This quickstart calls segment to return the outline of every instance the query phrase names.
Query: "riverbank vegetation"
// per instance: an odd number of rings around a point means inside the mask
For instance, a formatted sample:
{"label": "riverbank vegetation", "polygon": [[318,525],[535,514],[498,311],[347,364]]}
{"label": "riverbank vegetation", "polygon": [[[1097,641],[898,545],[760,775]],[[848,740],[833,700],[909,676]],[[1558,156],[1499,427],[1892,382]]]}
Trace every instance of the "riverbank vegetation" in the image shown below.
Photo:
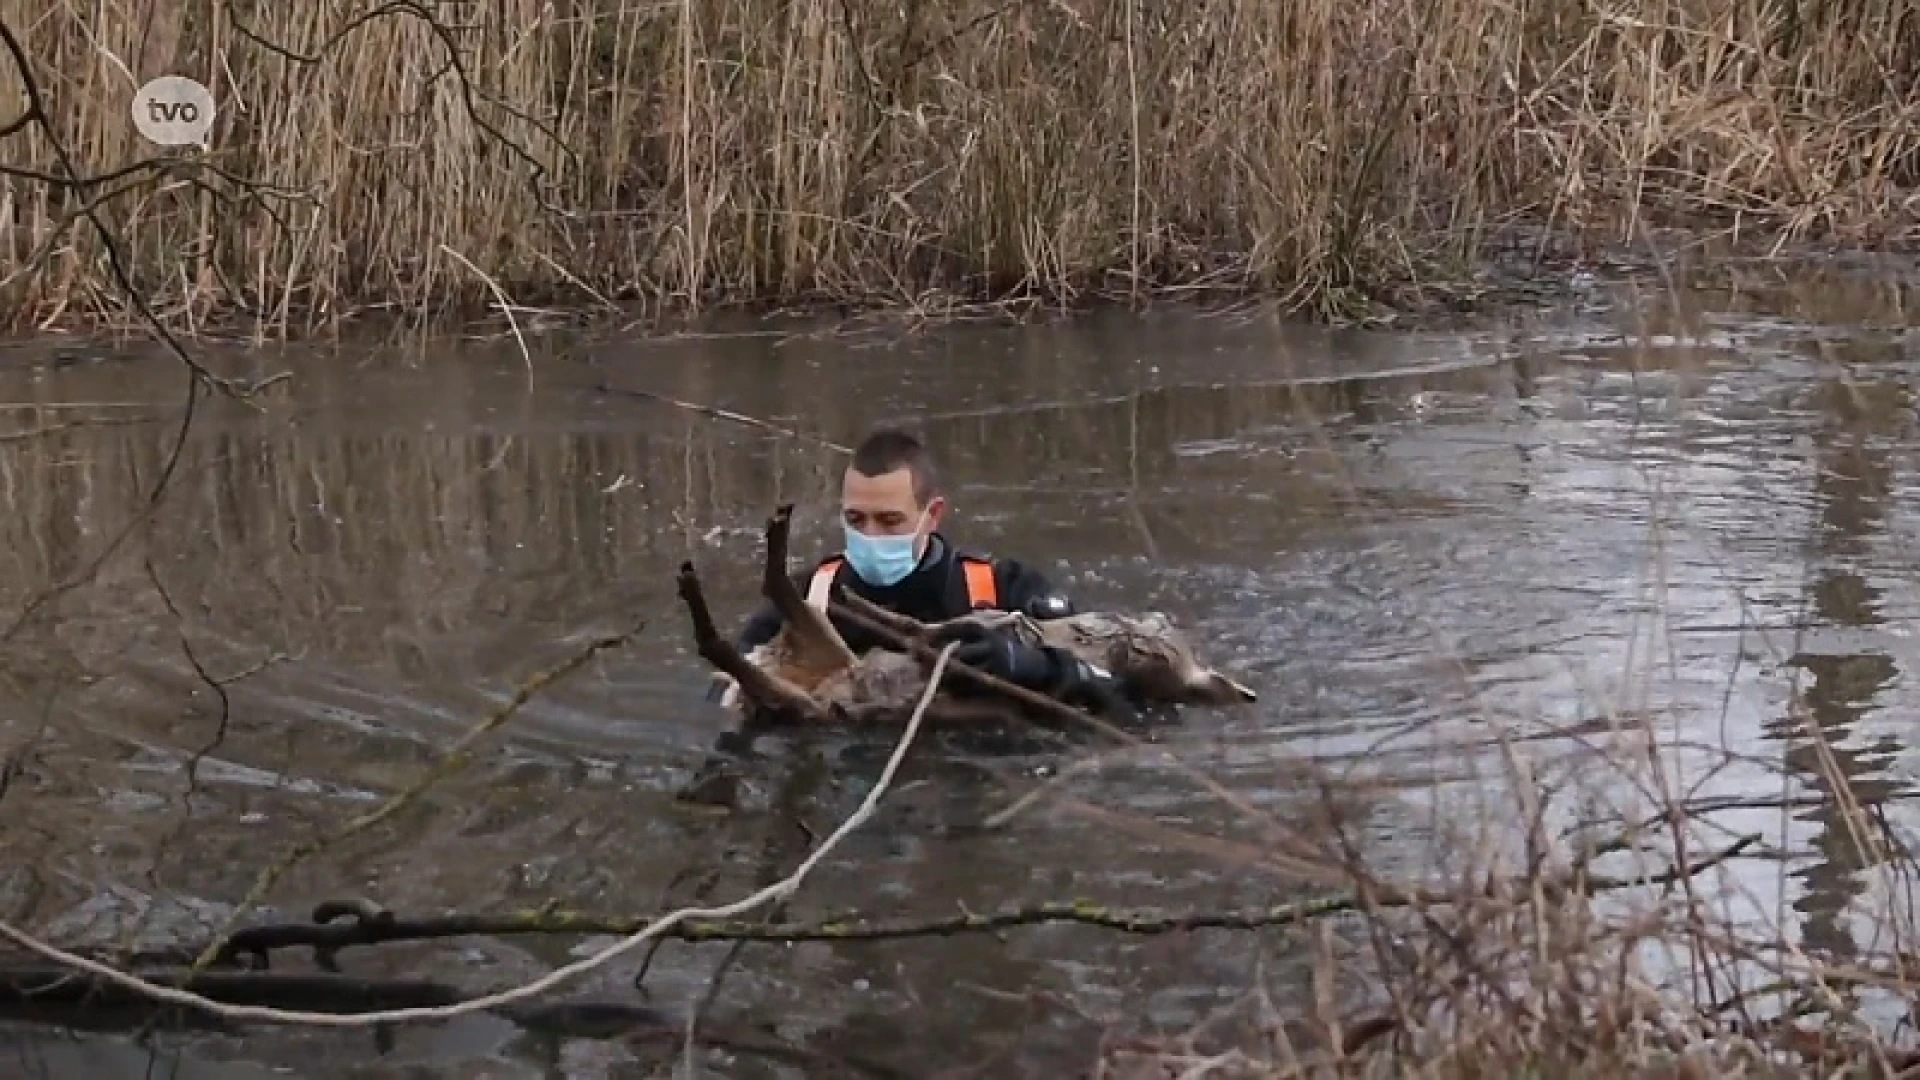
{"label": "riverbank vegetation", "polygon": [[[1437,797],[1442,841],[1424,887],[1361,856],[1357,828],[1315,828],[1327,856],[1309,860],[1352,901],[1298,937],[1296,957],[1272,947],[1268,981],[1191,1032],[1111,1038],[1092,1074],[1105,1080],[1333,1080],[1410,1077],[1450,1080],[1483,1077],[1668,1080],[1908,1077],[1920,1074],[1920,1053],[1912,1036],[1911,889],[1915,867],[1907,840],[1848,778],[1810,716],[1803,748],[1831,797],[1686,797],[1677,758],[1653,724],[1622,719],[1601,740],[1625,739],[1580,764],[1534,762],[1514,733],[1488,741],[1507,773],[1462,779],[1477,790],[1518,792],[1506,814]],[[1791,902],[1763,866],[1781,859],[1777,839],[1802,822],[1847,819],[1829,849],[1852,870],[1828,867],[1802,874],[1805,892]],[[1651,814],[1595,800],[1587,790],[1600,773],[1640,788]],[[1689,747],[1709,773],[1757,761],[1697,745]],[[1743,836],[1728,827],[1737,818],[1759,827]],[[1404,792],[1423,801],[1440,791]]]}
{"label": "riverbank vegetation", "polygon": [[[1181,4],[703,0],[643,6],[601,0],[193,5],[134,0],[93,7],[0,0],[45,96],[48,124],[9,128],[29,103],[11,62],[0,79],[1,161],[15,172],[0,181],[0,306],[21,326],[124,314],[98,236],[75,217],[89,203],[123,236],[127,266],[162,314],[188,324],[237,316],[294,331],[349,313],[513,303],[694,312],[722,305],[903,304],[930,311],[961,302],[1265,294],[1298,312],[1330,316],[1462,300],[1491,284],[1471,271],[1521,223],[1576,237],[1573,254],[1637,237],[1650,222],[1705,227],[1749,240],[1875,245],[1911,230],[1920,184],[1920,19],[1898,0],[1829,5],[1661,0],[1258,5],[1226,0]],[[138,83],[171,72],[213,85],[222,110],[209,152],[158,150],[133,131],[129,104]],[[64,184],[58,142],[83,181]]]}

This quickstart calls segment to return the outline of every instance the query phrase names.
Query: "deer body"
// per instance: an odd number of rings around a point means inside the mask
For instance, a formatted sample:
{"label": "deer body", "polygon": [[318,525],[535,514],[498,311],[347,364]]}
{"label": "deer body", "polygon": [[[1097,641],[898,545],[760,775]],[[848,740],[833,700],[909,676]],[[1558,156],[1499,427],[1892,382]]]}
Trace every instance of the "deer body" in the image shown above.
{"label": "deer body", "polygon": [[[681,593],[694,618],[696,642],[727,684],[721,703],[749,718],[759,715],[792,716],[802,721],[864,725],[902,722],[924,693],[929,668],[909,652],[877,649],[855,656],[822,610],[802,597],[786,571],[791,505],[780,507],[768,524],[763,592],[782,616],[782,627],[773,639],[743,655],[715,632],[690,564],[681,567]],[[942,624],[926,624],[876,607],[852,595],[848,607],[910,645],[928,645],[937,631],[964,622],[1013,635],[1026,644],[1059,647],[1114,675],[1128,694],[1143,703],[1223,705],[1256,701],[1254,691],[1199,661],[1187,639],[1166,615],[1154,611],[1134,616],[1091,611],[1057,619],[1038,620],[1013,612],[982,610]],[[1016,704],[989,694],[956,698],[942,692],[929,710],[941,720],[964,721],[1008,716]]]}

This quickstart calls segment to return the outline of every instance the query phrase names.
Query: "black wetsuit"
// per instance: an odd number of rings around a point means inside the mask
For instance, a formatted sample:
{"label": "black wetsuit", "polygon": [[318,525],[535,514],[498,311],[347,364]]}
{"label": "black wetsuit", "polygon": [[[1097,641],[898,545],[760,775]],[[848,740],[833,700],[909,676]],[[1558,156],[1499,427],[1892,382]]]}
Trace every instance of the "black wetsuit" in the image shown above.
{"label": "black wetsuit", "polygon": [[[928,623],[957,618],[973,610],[959,551],[937,531],[930,536],[927,549],[916,569],[892,586],[878,587],[860,578],[844,560],[838,569],[830,597],[848,590],[884,609]],[[1073,604],[1036,569],[1011,559],[993,559],[968,553],[969,557],[990,562],[993,567],[999,608],[1043,619],[1074,615]],[[750,618],[736,639],[743,653],[771,639],[782,626],[781,616],[769,604]],[[849,620],[834,618],[832,623],[850,649],[859,654],[887,643]],[[793,578],[798,590],[805,597],[821,561]]]}

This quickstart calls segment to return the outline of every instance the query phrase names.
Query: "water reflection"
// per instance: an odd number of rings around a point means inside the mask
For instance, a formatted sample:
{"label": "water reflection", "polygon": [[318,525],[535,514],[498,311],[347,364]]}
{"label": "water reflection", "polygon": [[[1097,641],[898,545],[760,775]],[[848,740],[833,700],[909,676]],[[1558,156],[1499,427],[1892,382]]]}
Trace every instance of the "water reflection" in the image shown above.
{"label": "water reflection", "polygon": [[7,1062],[6,1074],[26,1080],[57,1080],[86,1077],[90,1080],[300,1080],[300,1074],[281,1068],[272,1069],[241,1063],[214,1062],[180,1050],[144,1047],[118,1037],[75,1037],[31,1029],[18,1029],[0,1034],[0,1062]]}
{"label": "water reflection", "polygon": [[1874,555],[1872,540],[1884,534],[1886,512],[1896,484],[1889,436],[1907,427],[1913,406],[1908,391],[1897,382],[1834,380],[1823,383],[1816,398],[1822,420],[1813,433],[1813,485],[1819,508],[1811,550],[1813,580],[1809,589],[1812,633],[1788,662],[1809,674],[1798,706],[1772,727],[1786,745],[1784,764],[1827,800],[1804,816],[1818,828],[1811,842],[1820,859],[1793,874],[1806,888],[1793,906],[1807,916],[1803,931],[1807,947],[1844,959],[1856,956],[1860,948],[1842,919],[1850,904],[1867,891],[1861,873],[1878,862],[1885,843],[1871,814],[1897,789],[1886,770],[1903,745],[1888,734],[1858,747],[1860,719],[1876,707],[1901,670],[1890,655],[1870,646],[1839,651],[1820,643],[1835,628],[1866,630],[1887,622],[1879,607],[1885,594],[1865,577]]}
{"label": "water reflection", "polygon": [[[601,380],[737,411],[845,443],[874,421],[907,418],[927,432],[955,486],[955,533],[965,544],[1037,561],[1090,605],[1158,606],[1197,626],[1215,658],[1263,690],[1261,706],[1238,715],[1194,713],[1154,737],[1257,805],[1297,818],[1303,794],[1287,759],[1305,753],[1407,789],[1471,771],[1437,748],[1491,717],[1529,731],[1591,722],[1590,690],[1627,667],[1657,480],[1685,510],[1665,518],[1679,622],[1727,624],[1724,573],[1770,602],[1805,578],[1782,548],[1782,521],[1808,501],[1801,435],[1814,437],[1819,535],[1810,597],[1825,625],[1802,648],[1807,709],[1864,798],[1883,795],[1887,748],[1861,734],[1900,692],[1893,653],[1874,645],[1913,596],[1875,554],[1900,529],[1896,455],[1910,401],[1890,378],[1823,390],[1811,373],[1828,362],[1777,322],[1752,337],[1695,313],[1646,320],[1673,341],[1645,351],[1620,344],[1625,327],[1568,326],[1529,341],[1294,331],[1258,321],[1096,320],[1090,327],[933,334],[882,347],[825,339],[561,343],[537,364],[534,393],[510,346],[401,364],[301,363],[291,398],[262,413],[216,403],[186,449],[179,487],[96,584],[63,596],[0,656],[10,706],[0,720],[8,750],[35,739],[29,774],[6,795],[12,864],[57,868],[21,920],[111,939],[144,893],[200,899],[202,907],[150,919],[153,935],[192,935],[245,891],[261,863],[403,788],[518,681],[595,634],[646,614],[644,639],[539,698],[407,814],[297,870],[268,900],[286,914],[346,891],[368,893],[401,910],[563,904],[616,913],[737,897],[789,868],[865,794],[886,748],[854,738],[774,741],[743,773],[744,810],[715,816],[671,800],[710,753],[718,728],[669,582],[680,559],[699,563],[720,617],[732,623],[755,602],[759,527],[775,502],[795,500],[804,554],[833,542],[831,501],[843,459],[820,445],[592,389]],[[1061,1075],[1110,1015],[1178,1029],[1245,987],[1249,944],[1228,934],[1137,941],[1057,926],[989,941],[746,947],[726,980],[715,1022],[770,1022],[786,1036],[934,1069],[1006,1051],[1006,1074]],[[1214,856],[1041,811],[998,831],[974,827],[1080,748],[941,742],[914,759],[878,818],[794,902],[789,914],[933,915],[1062,898],[1196,910],[1275,902],[1303,886]],[[0,602],[8,611],[84,562],[137,509],[168,445],[160,423],[73,429],[0,446]],[[1764,732],[1785,741],[1787,764],[1821,785],[1813,744],[1748,675],[1729,709],[1722,644],[1676,643],[1677,681],[1646,707],[1696,736],[1752,752]],[[1076,781],[1077,797],[1175,829],[1219,832],[1232,818],[1167,766],[1145,759]],[[1828,948],[1849,947],[1835,910],[1859,888],[1838,811],[1820,810],[1802,907]],[[174,373],[121,365],[15,377],[14,398],[166,399]],[[724,945],[665,946],[647,976],[657,1004],[679,1007],[703,997]],[[503,981],[565,961],[570,942],[476,943],[447,962],[477,979]],[[1428,850],[1425,826],[1387,805],[1373,831],[1387,865]],[[309,1061],[308,1045],[270,1034],[249,1045],[264,1060]],[[229,686],[230,710],[196,676],[185,650],[218,677],[274,663]],[[629,965],[582,989],[628,994]],[[1432,742],[1379,749],[1384,732],[1404,729]]]}

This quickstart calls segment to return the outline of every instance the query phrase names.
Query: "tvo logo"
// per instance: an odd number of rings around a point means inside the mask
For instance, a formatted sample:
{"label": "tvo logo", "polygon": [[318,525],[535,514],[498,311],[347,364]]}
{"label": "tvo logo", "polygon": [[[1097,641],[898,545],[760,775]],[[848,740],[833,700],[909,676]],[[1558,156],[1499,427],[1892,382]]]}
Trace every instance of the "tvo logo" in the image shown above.
{"label": "tvo logo", "polygon": [[206,86],[186,77],[169,75],[156,78],[141,86],[134,96],[131,110],[133,122],[140,134],[151,142],[164,146],[205,145],[214,123],[216,112],[214,98]]}

